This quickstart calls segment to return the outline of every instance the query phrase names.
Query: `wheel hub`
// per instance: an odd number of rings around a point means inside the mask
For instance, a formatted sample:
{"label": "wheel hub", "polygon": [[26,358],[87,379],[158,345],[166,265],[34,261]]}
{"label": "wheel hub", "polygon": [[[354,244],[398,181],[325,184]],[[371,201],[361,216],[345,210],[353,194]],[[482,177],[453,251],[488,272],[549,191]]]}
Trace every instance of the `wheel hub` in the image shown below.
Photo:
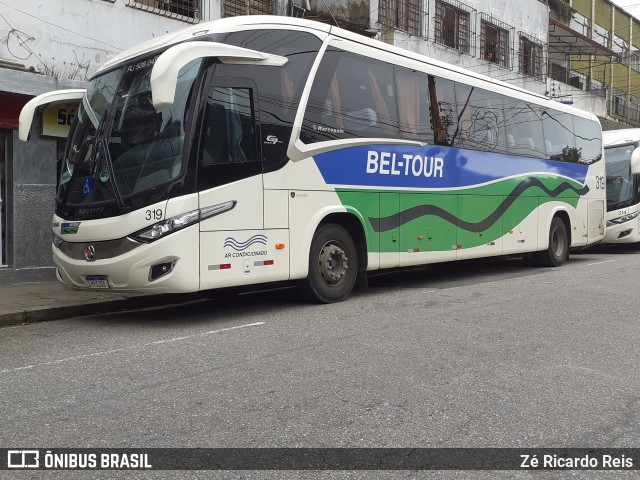
{"label": "wheel hub", "polygon": [[332,241],[326,243],[320,251],[319,262],[319,271],[322,278],[325,283],[332,286],[339,284],[346,276],[348,269],[348,259],[343,247],[337,242]]}

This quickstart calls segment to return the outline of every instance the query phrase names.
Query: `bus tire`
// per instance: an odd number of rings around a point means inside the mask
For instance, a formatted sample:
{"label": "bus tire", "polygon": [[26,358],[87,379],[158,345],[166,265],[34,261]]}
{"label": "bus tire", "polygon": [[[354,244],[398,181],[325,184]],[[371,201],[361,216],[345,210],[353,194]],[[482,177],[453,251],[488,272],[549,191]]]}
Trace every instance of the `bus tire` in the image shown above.
{"label": "bus tire", "polygon": [[549,233],[549,244],[547,249],[536,253],[536,258],[538,265],[546,267],[558,267],[565,263],[569,254],[569,242],[565,223],[558,217],[554,217],[551,222]]}
{"label": "bus tire", "polygon": [[355,283],[358,269],[358,261],[356,247],[350,234],[342,227],[336,224],[326,224],[319,227],[312,241],[309,256],[309,274],[302,286],[302,293],[310,300],[320,303],[332,303],[344,300],[352,291]]}

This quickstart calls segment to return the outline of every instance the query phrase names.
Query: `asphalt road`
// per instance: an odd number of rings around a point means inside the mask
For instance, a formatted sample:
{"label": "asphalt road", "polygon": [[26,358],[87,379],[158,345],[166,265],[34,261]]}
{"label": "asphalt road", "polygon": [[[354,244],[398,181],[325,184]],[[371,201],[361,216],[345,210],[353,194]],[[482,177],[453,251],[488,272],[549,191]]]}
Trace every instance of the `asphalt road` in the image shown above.
{"label": "asphalt road", "polygon": [[[526,267],[516,259],[458,263],[372,277],[369,290],[334,305],[308,305],[291,289],[213,298],[182,306],[0,328],[0,447],[351,447],[640,447],[640,249],[600,248],[572,256],[566,265],[557,269]],[[637,478],[637,472],[571,472],[210,472],[153,472],[153,478],[559,478]],[[11,478],[152,478],[129,472],[12,472]]]}

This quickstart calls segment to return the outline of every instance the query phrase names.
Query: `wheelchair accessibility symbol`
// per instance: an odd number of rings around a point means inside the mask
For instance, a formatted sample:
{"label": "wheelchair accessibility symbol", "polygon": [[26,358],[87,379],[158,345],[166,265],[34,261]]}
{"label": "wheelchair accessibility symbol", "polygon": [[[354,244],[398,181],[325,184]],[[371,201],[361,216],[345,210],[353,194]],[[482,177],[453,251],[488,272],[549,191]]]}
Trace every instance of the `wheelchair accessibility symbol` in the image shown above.
{"label": "wheelchair accessibility symbol", "polygon": [[93,187],[93,178],[88,176],[85,180],[83,188],[83,195],[87,195],[92,191]]}

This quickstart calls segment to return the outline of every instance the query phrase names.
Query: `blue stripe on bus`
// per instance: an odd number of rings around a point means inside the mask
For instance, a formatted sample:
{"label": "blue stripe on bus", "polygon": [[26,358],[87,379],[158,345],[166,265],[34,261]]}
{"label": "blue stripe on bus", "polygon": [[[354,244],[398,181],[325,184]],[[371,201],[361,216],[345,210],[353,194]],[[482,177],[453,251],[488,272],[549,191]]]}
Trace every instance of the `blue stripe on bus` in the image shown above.
{"label": "blue stripe on bus", "polygon": [[370,145],[349,147],[315,155],[314,159],[324,179],[327,184],[391,187],[430,188],[453,188],[468,187],[523,174],[543,173],[568,177],[584,185],[588,168],[586,164],[577,164],[509,155],[429,145],[422,147],[400,145]]}

